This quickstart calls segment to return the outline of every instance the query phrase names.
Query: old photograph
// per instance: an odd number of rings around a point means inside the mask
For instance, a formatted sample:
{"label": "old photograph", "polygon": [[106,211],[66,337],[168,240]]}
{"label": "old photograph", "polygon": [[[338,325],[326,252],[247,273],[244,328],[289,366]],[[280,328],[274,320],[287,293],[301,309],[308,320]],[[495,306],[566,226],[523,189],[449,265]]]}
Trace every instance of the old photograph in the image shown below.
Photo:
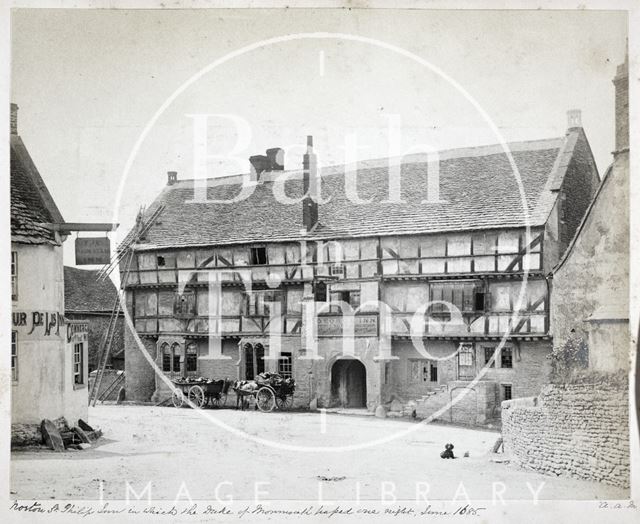
{"label": "old photograph", "polygon": [[51,5],[7,7],[7,91],[3,147],[3,295],[3,390],[7,481],[3,513],[9,522],[144,521],[159,522],[411,522],[449,519],[482,522],[543,521],[638,522],[635,375],[638,325],[633,260],[632,142],[638,65],[631,8],[623,4],[606,9],[488,9],[331,5],[213,6]]}

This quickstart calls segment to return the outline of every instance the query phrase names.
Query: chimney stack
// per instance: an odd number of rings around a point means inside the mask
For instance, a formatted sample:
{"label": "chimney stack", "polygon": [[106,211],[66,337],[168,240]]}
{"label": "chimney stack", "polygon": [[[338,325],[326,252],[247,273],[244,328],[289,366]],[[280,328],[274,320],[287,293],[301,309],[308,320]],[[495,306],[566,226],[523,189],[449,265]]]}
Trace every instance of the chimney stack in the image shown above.
{"label": "chimney stack", "polygon": [[251,174],[250,179],[253,181],[258,181],[262,172],[269,170],[269,157],[262,155],[256,155],[249,157],[249,159],[251,166]]}
{"label": "chimney stack", "polygon": [[615,154],[629,149],[629,110],[628,87],[628,54],[624,63],[618,66],[615,78],[612,80],[615,87]]}
{"label": "chimney stack", "polygon": [[175,171],[168,171],[167,174],[167,185],[172,186],[170,185],[174,185],[177,181],[177,172]]}
{"label": "chimney stack", "polygon": [[313,136],[307,136],[307,150],[303,158],[303,191],[305,195],[303,202],[303,224],[307,232],[314,229],[318,222],[318,186],[317,161],[316,156],[313,151]]}
{"label": "chimney stack", "polygon": [[10,103],[10,131],[11,135],[18,135],[17,120],[18,105],[14,103]]}
{"label": "chimney stack", "polygon": [[582,128],[581,115],[581,109],[573,109],[568,111],[567,112],[568,126],[568,130],[570,130],[578,128]]}
{"label": "chimney stack", "polygon": [[266,154],[268,159],[268,171],[280,171],[284,170],[284,149],[277,147],[275,148],[271,148],[266,150]]}

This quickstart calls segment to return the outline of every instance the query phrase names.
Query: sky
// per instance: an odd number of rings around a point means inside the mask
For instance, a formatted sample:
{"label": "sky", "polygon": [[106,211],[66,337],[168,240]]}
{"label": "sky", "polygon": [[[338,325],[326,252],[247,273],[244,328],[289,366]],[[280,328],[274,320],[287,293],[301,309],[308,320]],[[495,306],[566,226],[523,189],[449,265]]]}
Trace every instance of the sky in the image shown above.
{"label": "sky", "polygon": [[[121,227],[115,241],[125,235],[141,206],[149,205],[166,184],[166,171],[176,170],[180,179],[194,178],[194,114],[209,114],[206,148],[211,158],[206,176],[221,176],[248,171],[248,157],[273,146],[286,148],[285,168],[300,168],[305,137],[312,134],[321,165],[345,162],[345,139],[356,134],[359,159],[386,157],[390,152],[390,122],[400,131],[400,152],[424,148],[443,149],[509,141],[561,137],[567,130],[567,109],[581,108],[583,124],[601,175],[610,163],[614,142],[613,76],[617,65],[625,59],[626,14],[601,11],[552,11],[304,10],[22,10],[12,11],[11,99],[19,105],[18,130],[66,221],[109,222],[116,216]],[[289,35],[289,39],[236,55],[189,83],[190,79],[217,60],[256,42]],[[160,108],[181,88],[150,128],[131,163],[126,180],[122,173],[142,132]],[[325,38],[294,36],[322,31],[350,36]],[[65,264],[73,265],[73,249],[65,249]]]}

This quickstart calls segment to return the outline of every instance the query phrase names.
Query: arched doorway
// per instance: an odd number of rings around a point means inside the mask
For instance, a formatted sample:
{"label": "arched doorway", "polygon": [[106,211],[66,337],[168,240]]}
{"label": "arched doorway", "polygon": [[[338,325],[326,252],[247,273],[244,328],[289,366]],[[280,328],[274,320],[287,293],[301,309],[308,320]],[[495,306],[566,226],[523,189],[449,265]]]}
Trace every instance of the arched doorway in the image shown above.
{"label": "arched doorway", "polygon": [[331,369],[331,406],[337,407],[361,408],[366,407],[366,368],[359,360],[351,359],[340,359],[335,362]]}

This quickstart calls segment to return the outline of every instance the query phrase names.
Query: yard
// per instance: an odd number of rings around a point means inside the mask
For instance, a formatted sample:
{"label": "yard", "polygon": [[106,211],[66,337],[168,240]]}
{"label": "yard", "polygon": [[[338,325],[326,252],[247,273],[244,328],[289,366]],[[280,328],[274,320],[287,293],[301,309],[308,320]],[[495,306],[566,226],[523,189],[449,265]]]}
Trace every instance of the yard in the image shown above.
{"label": "yard", "polygon": [[[534,492],[541,499],[614,499],[628,496],[623,489],[566,478],[547,477],[503,463],[491,462],[488,451],[496,440],[498,433],[443,425],[421,425],[411,421],[327,413],[263,413],[254,411],[177,409],[172,407],[114,406],[90,408],[90,424],[103,429],[104,436],[95,447],[87,450],[60,453],[38,450],[13,452],[11,466],[11,499],[98,499],[101,493],[106,500],[140,496],[161,500],[175,500],[177,496],[211,500],[298,499],[318,501],[415,499],[492,499],[495,494],[506,499],[532,499]],[[442,460],[439,455],[448,441],[454,444],[455,460]],[[391,439],[365,448],[372,439]],[[233,432],[218,425],[227,424]]]}

